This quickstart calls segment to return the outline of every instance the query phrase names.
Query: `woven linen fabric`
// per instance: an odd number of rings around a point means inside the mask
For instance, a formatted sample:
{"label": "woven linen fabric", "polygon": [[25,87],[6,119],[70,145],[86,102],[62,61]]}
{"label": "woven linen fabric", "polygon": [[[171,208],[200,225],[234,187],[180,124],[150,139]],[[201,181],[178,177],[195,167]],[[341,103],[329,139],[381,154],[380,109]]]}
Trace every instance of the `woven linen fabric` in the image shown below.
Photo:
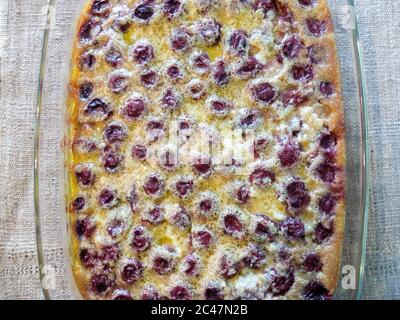
{"label": "woven linen fabric", "polygon": [[[42,299],[36,250],[33,193],[33,154],[37,83],[48,0],[1,0],[0,5],[0,299]],[[400,187],[398,182],[400,178],[400,115],[398,103],[400,99],[400,58],[400,41],[399,37],[400,23],[400,9],[398,0],[355,0],[355,8],[359,23],[363,53],[369,116],[369,130],[371,170],[371,193],[366,268],[363,299],[400,299],[400,221],[399,217],[400,199]]]}

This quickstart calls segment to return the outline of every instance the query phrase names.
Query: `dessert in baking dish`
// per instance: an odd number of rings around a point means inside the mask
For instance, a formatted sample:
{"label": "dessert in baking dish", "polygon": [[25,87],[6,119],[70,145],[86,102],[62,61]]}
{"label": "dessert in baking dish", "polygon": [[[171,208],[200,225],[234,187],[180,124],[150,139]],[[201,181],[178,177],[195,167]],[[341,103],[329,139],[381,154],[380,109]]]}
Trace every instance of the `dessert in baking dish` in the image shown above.
{"label": "dessert in baking dish", "polygon": [[68,195],[72,269],[81,296],[90,299],[330,299],[336,287],[344,222],[344,181],[345,149],[341,85],[331,16],[325,0],[93,0],[86,4],[79,18],[73,50],[71,77],[67,105],[70,118],[68,162],[69,178]]}

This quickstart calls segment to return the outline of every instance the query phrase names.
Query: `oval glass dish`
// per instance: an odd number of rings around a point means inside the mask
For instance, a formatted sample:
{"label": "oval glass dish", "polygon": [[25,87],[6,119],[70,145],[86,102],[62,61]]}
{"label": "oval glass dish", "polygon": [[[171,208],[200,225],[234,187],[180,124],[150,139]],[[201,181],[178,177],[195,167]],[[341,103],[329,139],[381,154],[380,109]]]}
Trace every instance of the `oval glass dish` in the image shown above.
{"label": "oval glass dish", "polygon": [[[87,0],[50,0],[46,18],[37,102],[37,118],[35,142],[34,189],[38,258],[44,299],[81,299],[74,282],[70,268],[65,196],[68,175],[65,169],[65,159],[69,125],[66,109],[66,95],[69,78],[71,50],[77,18]],[[364,87],[357,26],[354,14],[353,0],[329,0],[334,26],[341,71],[345,114],[347,159],[346,170],[346,222],[339,279],[333,299],[361,299],[366,247],[368,211],[368,145]]]}

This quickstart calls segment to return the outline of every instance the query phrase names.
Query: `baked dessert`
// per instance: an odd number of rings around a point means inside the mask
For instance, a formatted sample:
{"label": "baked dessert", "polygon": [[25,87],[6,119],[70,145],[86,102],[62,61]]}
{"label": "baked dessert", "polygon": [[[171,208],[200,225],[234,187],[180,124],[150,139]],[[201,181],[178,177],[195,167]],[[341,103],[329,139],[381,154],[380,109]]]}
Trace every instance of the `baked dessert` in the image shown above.
{"label": "baked dessert", "polygon": [[72,59],[72,68],[67,105],[70,119],[68,162],[69,178],[67,197],[70,232],[72,269],[82,298],[90,299],[330,299],[336,286],[344,224],[344,184],[345,149],[341,84],[331,17],[326,0],[95,0],[87,2],[78,21]]}

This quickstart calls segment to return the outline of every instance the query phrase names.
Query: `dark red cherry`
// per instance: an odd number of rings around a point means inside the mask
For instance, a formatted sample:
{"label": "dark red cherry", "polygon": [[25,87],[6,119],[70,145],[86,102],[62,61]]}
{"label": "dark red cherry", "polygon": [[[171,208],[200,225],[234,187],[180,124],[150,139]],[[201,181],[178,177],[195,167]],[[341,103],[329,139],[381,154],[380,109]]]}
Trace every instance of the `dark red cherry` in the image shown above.
{"label": "dark red cherry", "polygon": [[117,194],[115,190],[110,190],[112,189],[105,188],[99,193],[98,198],[98,202],[101,207],[108,208],[117,200]]}
{"label": "dark red cherry", "polygon": [[206,90],[206,85],[203,81],[199,80],[194,80],[187,84],[187,89],[189,94],[192,99],[197,100],[201,99],[202,98],[206,95],[207,91]]}
{"label": "dark red cherry", "polygon": [[297,211],[298,211],[308,206],[311,200],[310,196],[304,182],[303,182],[299,180],[295,180],[287,185],[286,188],[287,198],[287,202],[290,210]]}
{"label": "dark red cherry", "polygon": [[247,202],[249,200],[250,196],[250,189],[245,185],[241,185],[235,190],[234,191],[234,195],[237,201],[238,201],[243,204]]}
{"label": "dark red cherry", "polygon": [[239,126],[244,129],[246,129],[251,128],[256,126],[261,118],[261,115],[258,110],[254,109],[247,109],[239,120]]}
{"label": "dark red cherry", "polygon": [[224,227],[225,231],[229,234],[233,234],[238,232],[242,232],[243,228],[243,224],[242,223],[237,216],[232,214],[229,214],[224,217]]}
{"label": "dark red cherry", "polygon": [[193,165],[194,170],[199,174],[204,175],[210,173],[212,167],[211,164],[211,160],[209,159],[196,159]]}
{"label": "dark red cherry", "polygon": [[193,255],[189,255],[185,257],[184,264],[185,262],[183,270],[186,275],[189,276],[194,276],[198,274],[198,258],[197,258]]}
{"label": "dark red cherry", "polygon": [[151,62],[154,58],[155,57],[154,50],[153,46],[144,44],[140,44],[136,46],[135,47],[132,53],[132,56],[135,62],[140,65],[146,65]]}
{"label": "dark red cherry", "polygon": [[240,270],[241,266],[230,258],[225,255],[223,255],[220,260],[220,266],[219,264],[220,269],[220,273],[224,278],[228,279],[234,277]]}
{"label": "dark red cherry", "polygon": [[181,180],[177,182],[174,184],[175,189],[180,197],[184,197],[191,193],[193,190],[193,180]]}
{"label": "dark red cherry", "polygon": [[97,23],[92,20],[89,20],[84,23],[83,23],[79,29],[79,39],[82,41],[89,41],[93,40],[94,32],[94,31],[97,27]]}
{"label": "dark red cherry", "polygon": [[84,248],[80,250],[79,254],[79,258],[81,262],[86,268],[90,268],[94,267],[98,259],[97,253],[94,249],[90,249]]}
{"label": "dark red cherry", "polygon": [[252,2],[252,6],[254,10],[256,10],[261,9],[265,15],[266,14],[271,10],[275,10],[276,7],[275,6],[274,0],[256,0]]}
{"label": "dark red cherry", "polygon": [[72,210],[76,212],[78,212],[82,210],[85,206],[86,202],[85,198],[82,196],[80,196],[76,198],[75,199],[72,203]]}
{"label": "dark red cherry", "polygon": [[84,237],[89,238],[91,237],[94,232],[96,228],[96,225],[95,225],[90,217],[85,217],[85,218],[77,220],[76,224],[75,225],[75,229],[76,235],[80,238]]}
{"label": "dark red cherry", "polygon": [[103,16],[107,15],[110,11],[111,7],[110,2],[109,0],[94,0],[91,7],[91,13],[94,15],[99,16]]}
{"label": "dark red cherry", "polygon": [[192,36],[189,31],[185,27],[181,27],[177,29],[176,29],[171,36],[170,43],[173,50],[180,52],[184,52],[188,50],[191,44],[191,40]]}
{"label": "dark red cherry", "polygon": [[136,282],[143,277],[143,270],[144,269],[143,264],[139,261],[134,259],[130,259],[128,263],[124,265],[121,271],[121,277],[123,281],[130,285]]}
{"label": "dark red cherry", "polygon": [[290,264],[292,260],[291,252],[287,247],[283,247],[279,249],[278,256],[279,260],[286,264]]}
{"label": "dark red cherry", "polygon": [[81,70],[92,70],[96,62],[96,57],[92,54],[87,52],[83,54],[80,57],[79,65]]}
{"label": "dark red cherry", "polygon": [[120,21],[116,21],[116,26],[118,30],[122,33],[126,34],[128,32],[130,27],[131,27],[131,23],[129,21],[125,22]]}
{"label": "dark red cherry", "polygon": [[174,50],[179,51],[186,51],[188,46],[189,46],[189,41],[185,36],[181,35],[174,35],[171,40],[171,45]]}
{"label": "dark red cherry", "polygon": [[151,2],[145,2],[136,7],[134,10],[133,16],[138,19],[142,21],[146,21],[150,20],[153,16],[155,12],[155,9]]}
{"label": "dark red cherry", "polygon": [[122,64],[123,60],[123,56],[121,52],[118,50],[114,48],[111,48],[105,55],[105,61],[110,65],[115,68]]}
{"label": "dark red cherry", "polygon": [[326,149],[330,149],[335,147],[337,143],[337,140],[334,134],[330,133],[324,133],[326,134],[322,134],[319,140],[319,144],[321,148]]}
{"label": "dark red cherry", "polygon": [[275,1],[276,10],[280,20],[285,22],[292,23],[293,21],[293,15],[291,11],[287,5],[282,3],[278,1]]}
{"label": "dark red cherry", "polygon": [[210,107],[215,113],[223,115],[224,114],[231,108],[231,104],[221,99],[212,99],[214,100],[210,101]]}
{"label": "dark red cherry", "polygon": [[123,75],[117,74],[113,75],[112,75],[109,80],[108,85],[112,92],[117,94],[122,93],[126,91],[129,85],[129,78]]}
{"label": "dark red cherry", "polygon": [[213,77],[214,81],[218,86],[222,86],[228,83],[229,81],[229,73],[226,67],[226,63],[222,60],[219,60],[215,62],[213,66]]}
{"label": "dark red cherry", "polygon": [[145,112],[146,108],[146,104],[144,100],[140,98],[133,98],[135,99],[130,99],[122,109],[121,111],[123,115],[127,118],[131,120],[138,119]]}
{"label": "dark red cherry", "polygon": [[270,84],[266,82],[261,82],[263,83],[258,83],[254,85],[251,87],[251,91],[253,99],[259,102],[267,104],[271,104],[275,99],[276,93],[275,88]]}
{"label": "dark red cherry", "polygon": [[196,29],[200,38],[206,45],[211,46],[216,44],[220,41],[221,37],[221,31],[222,27],[220,23],[218,23],[215,19],[209,18],[199,20],[196,24],[195,23]]}
{"label": "dark red cherry", "polygon": [[211,61],[209,57],[206,53],[202,52],[204,53],[199,53],[194,55],[191,60],[192,60],[191,63],[195,70],[196,71],[200,73],[207,73],[209,70],[211,65]]}
{"label": "dark red cherry", "polygon": [[185,208],[181,207],[172,215],[171,220],[172,223],[179,228],[184,230],[185,229],[189,228],[191,223],[191,219],[189,214],[187,210]]}
{"label": "dark red cherry", "polygon": [[318,272],[322,270],[323,265],[321,261],[319,256],[315,253],[309,253],[305,258],[303,263],[305,270],[311,272],[313,271]]}
{"label": "dark red cherry", "polygon": [[206,214],[212,211],[214,204],[213,206],[213,201],[209,199],[204,199],[206,200],[202,200],[199,204],[199,209],[205,214]]}
{"label": "dark red cherry", "polygon": [[104,167],[107,172],[112,173],[116,172],[119,168],[122,162],[122,156],[118,153],[110,151],[105,153],[104,153],[102,157],[102,163]]}
{"label": "dark red cherry", "polygon": [[215,287],[207,287],[204,292],[204,296],[205,300],[213,300],[217,301],[220,300],[224,300],[225,296],[221,288]]}
{"label": "dark red cherry", "polygon": [[73,147],[76,151],[77,149],[79,153],[91,153],[97,151],[98,147],[98,146],[97,142],[93,139],[84,137],[78,137],[73,143]]}
{"label": "dark red cherry", "polygon": [[112,263],[114,263],[120,258],[121,254],[121,252],[119,247],[117,244],[113,244],[111,245],[106,245],[101,248],[100,257],[101,262],[102,260],[103,265],[108,265]]}
{"label": "dark red cherry", "polygon": [[182,286],[176,286],[170,290],[170,294],[171,300],[189,300],[191,299],[191,295],[188,289]]}
{"label": "dark red cherry", "polygon": [[252,244],[253,245],[250,245],[248,249],[245,257],[243,261],[244,261],[245,265],[250,268],[260,268],[266,263],[266,259],[267,255],[265,250],[260,246]]}
{"label": "dark red cherry", "polygon": [[280,223],[280,227],[284,234],[287,239],[292,240],[299,240],[304,238],[305,236],[305,231],[304,224],[300,219],[292,217],[288,217]]}
{"label": "dark red cherry", "polygon": [[176,81],[183,79],[183,74],[179,66],[175,65],[171,65],[167,70],[166,72],[168,76],[171,80]]}
{"label": "dark red cherry", "polygon": [[139,197],[135,186],[133,186],[131,190],[128,194],[126,198],[131,208],[132,212],[136,212],[138,203],[138,197]]}
{"label": "dark red cherry", "polygon": [[275,174],[272,172],[266,169],[262,168],[256,168],[250,175],[249,179],[250,183],[254,184],[258,186],[265,186],[275,181]]}
{"label": "dark red cherry", "polygon": [[332,221],[331,223],[330,221],[329,226],[326,226],[320,222],[317,225],[315,228],[315,242],[319,244],[329,241],[334,232],[334,226]]}
{"label": "dark red cherry", "polygon": [[307,101],[307,97],[302,95],[298,90],[294,89],[289,89],[281,93],[281,100],[285,107],[292,105],[295,106],[299,106],[305,102]]}
{"label": "dark red cherry", "polygon": [[113,298],[113,300],[133,300],[131,295],[127,290],[119,289],[117,290],[115,290],[112,296]]}
{"label": "dark red cherry", "polygon": [[165,0],[163,6],[163,11],[165,15],[166,15],[168,19],[171,19],[179,13],[182,7],[182,5],[181,1],[177,0]]}
{"label": "dark red cherry", "polygon": [[245,54],[249,46],[248,40],[248,36],[246,32],[242,30],[235,30],[230,36],[228,40],[229,45],[233,53],[240,56]]}
{"label": "dark red cherry", "polygon": [[92,276],[90,280],[91,284],[91,289],[94,293],[99,295],[104,294],[112,288],[113,288],[115,284],[115,280],[109,274],[105,273],[100,273]]}
{"label": "dark red cherry", "polygon": [[164,274],[170,272],[172,268],[171,262],[170,260],[165,258],[166,257],[158,256],[154,258],[153,263],[153,268],[156,272],[160,274]]}
{"label": "dark red cherry", "polygon": [[151,243],[151,239],[147,232],[147,231],[144,226],[141,226],[137,227],[132,230],[132,234],[131,247],[138,252],[142,252],[146,250],[150,247]]}
{"label": "dark red cherry", "polygon": [[164,220],[164,210],[162,207],[158,206],[156,206],[148,211],[147,215],[147,219],[151,224],[156,225],[160,223]]}
{"label": "dark red cherry", "polygon": [[295,279],[294,280],[294,275],[292,271],[288,270],[288,271],[284,273],[280,273],[273,269],[270,276],[271,280],[270,285],[270,289],[274,295],[275,296],[281,296],[285,294],[289,291],[293,284]]}
{"label": "dark red cherry", "polygon": [[101,99],[97,98],[96,98],[92,100],[86,105],[86,106],[84,110],[84,114],[90,116],[101,119],[106,119],[112,113],[111,106],[107,103]]}
{"label": "dark red cherry", "polygon": [[209,247],[213,242],[213,236],[206,230],[201,230],[203,231],[199,231],[193,234],[193,237],[198,244],[203,247]]}
{"label": "dark red cherry", "polygon": [[282,54],[280,53],[279,52],[276,56],[275,60],[276,60],[278,64],[282,65],[284,61],[284,58]]}
{"label": "dark red cherry", "polygon": [[263,137],[259,137],[254,140],[253,147],[254,158],[257,159],[260,157],[260,153],[264,152],[266,149],[268,142],[268,140],[267,139]]}
{"label": "dark red cherry", "polygon": [[324,46],[320,45],[313,45],[308,48],[308,54],[310,61],[314,64],[321,64],[326,61],[327,55],[327,50]]}
{"label": "dark red cherry", "polygon": [[79,152],[85,154],[92,153],[98,150],[98,146],[97,142],[93,139],[85,137],[80,137],[73,141],[73,148]]}
{"label": "dark red cherry", "polygon": [[314,71],[312,65],[306,64],[307,65],[301,64],[296,64],[292,67],[291,72],[292,76],[296,81],[307,82],[313,80],[314,76]]}
{"label": "dark red cherry", "polygon": [[94,86],[91,82],[88,82],[86,81],[81,84],[80,83],[79,92],[79,96],[81,100],[85,100],[89,98],[93,92]]}
{"label": "dark red cherry", "polygon": [[311,6],[315,4],[317,0],[298,0],[299,3],[304,6]]}
{"label": "dark red cherry", "polygon": [[92,171],[91,166],[84,164],[80,165],[77,165],[75,169],[75,176],[79,184],[85,187],[91,186],[94,182],[95,178],[95,174]]}
{"label": "dark red cherry", "polygon": [[151,88],[155,86],[157,84],[158,80],[158,75],[155,71],[151,70],[147,70],[149,71],[146,71],[140,75],[140,80],[143,85],[147,88]]}
{"label": "dark red cherry", "polygon": [[292,59],[297,58],[302,47],[302,45],[298,37],[297,36],[293,36],[289,38],[283,43],[282,50],[283,54],[289,59]]}
{"label": "dark red cherry", "polygon": [[323,284],[316,280],[313,280],[305,286],[303,293],[304,298],[307,300],[331,300],[331,297],[332,298],[330,294]]}
{"label": "dark red cherry", "polygon": [[192,120],[188,119],[180,119],[179,121],[178,128],[180,131],[184,131],[187,130],[192,129],[193,125],[193,124]]}
{"label": "dark red cherry", "polygon": [[106,140],[106,142],[110,143],[110,144],[123,142],[126,139],[127,135],[127,131],[123,124],[118,122],[113,122],[109,124],[108,124],[104,130],[104,136]]}
{"label": "dark red cherry", "polygon": [[320,83],[320,89],[319,87],[321,94],[322,94],[327,97],[328,97],[334,94],[335,90],[334,88],[334,84],[331,82],[325,81]]}
{"label": "dark red cherry", "polygon": [[145,288],[141,296],[141,300],[150,300],[148,301],[157,300],[161,300],[160,294],[159,293],[155,288],[151,287],[146,287],[148,288]]}
{"label": "dark red cherry", "polygon": [[309,18],[307,19],[306,20],[306,24],[308,29],[311,34],[317,37],[319,37],[323,35],[327,30],[327,23],[324,21],[319,20],[317,19]]}
{"label": "dark red cherry", "polygon": [[258,217],[255,229],[254,231],[257,237],[263,241],[267,240],[270,241],[274,240],[274,236],[271,230],[270,231],[270,226],[274,224],[274,222],[270,220],[266,215],[260,214]]}
{"label": "dark red cherry", "polygon": [[258,151],[262,151],[267,145],[268,144],[268,140],[266,138],[260,137],[262,138],[257,138],[254,143],[255,147]]}
{"label": "dark red cherry", "polygon": [[338,199],[334,196],[331,194],[329,193],[324,196],[324,197],[320,199],[319,204],[319,210],[324,213],[329,215],[333,214],[334,210],[336,206],[337,202]]}
{"label": "dark red cherry", "polygon": [[254,56],[251,56],[245,60],[237,69],[236,72],[239,77],[244,79],[248,79],[256,76],[264,67]]}
{"label": "dark red cherry", "polygon": [[144,184],[144,191],[149,195],[156,195],[160,193],[162,191],[163,187],[163,183],[161,179],[156,175],[150,175],[146,180]]}
{"label": "dark red cherry", "polygon": [[107,224],[107,232],[110,236],[111,237],[115,239],[116,238],[123,234],[125,228],[125,224],[123,220],[115,218]]}
{"label": "dark red cherry", "polygon": [[145,146],[141,145],[137,144],[139,145],[134,145],[132,148],[132,154],[133,158],[137,159],[142,161],[146,159],[147,155],[147,149]]}
{"label": "dark red cherry", "polygon": [[146,129],[149,135],[149,138],[153,141],[157,141],[162,135],[164,131],[164,125],[162,121],[156,120],[151,120],[147,123],[146,128]]}
{"label": "dark red cherry", "polygon": [[323,181],[329,183],[333,182],[335,180],[336,170],[334,166],[327,162],[323,163],[322,163],[317,167],[316,171],[319,178]]}
{"label": "dark red cherry", "polygon": [[293,165],[299,161],[300,157],[300,150],[298,146],[293,144],[288,144],[284,145],[280,152],[278,154],[280,161],[280,162],[283,167],[289,167]]}
{"label": "dark red cherry", "polygon": [[164,108],[169,109],[174,109],[178,108],[179,104],[178,98],[173,89],[172,88],[168,88],[165,92],[163,97],[162,98],[161,103]]}

